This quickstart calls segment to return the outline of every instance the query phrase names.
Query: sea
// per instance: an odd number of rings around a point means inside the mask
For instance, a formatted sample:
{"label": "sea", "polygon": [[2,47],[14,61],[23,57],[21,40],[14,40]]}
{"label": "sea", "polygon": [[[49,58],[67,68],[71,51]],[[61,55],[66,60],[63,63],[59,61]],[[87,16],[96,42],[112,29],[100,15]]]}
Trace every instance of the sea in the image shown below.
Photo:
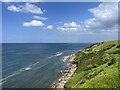
{"label": "sea", "polygon": [[1,83],[2,81],[2,87],[5,88],[49,88],[53,82],[63,75],[62,74],[61,71],[67,69],[67,62],[69,61],[69,57],[73,54],[77,53],[78,51],[82,50],[87,47],[91,45],[91,43],[51,43],[4,43],[2,46],[2,80],[0,80]]}

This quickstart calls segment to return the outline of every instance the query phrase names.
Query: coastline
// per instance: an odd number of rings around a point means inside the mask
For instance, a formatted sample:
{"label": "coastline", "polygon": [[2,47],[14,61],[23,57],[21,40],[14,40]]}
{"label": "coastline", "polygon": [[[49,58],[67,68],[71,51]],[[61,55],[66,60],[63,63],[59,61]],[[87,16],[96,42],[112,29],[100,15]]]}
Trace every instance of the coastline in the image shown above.
{"label": "coastline", "polygon": [[68,67],[67,70],[64,70],[63,73],[65,73],[52,84],[52,88],[64,88],[64,86],[66,83],[72,76],[76,70],[77,69],[77,65],[74,63],[73,63],[75,59],[75,58],[76,57],[74,53],[70,58],[67,64]]}

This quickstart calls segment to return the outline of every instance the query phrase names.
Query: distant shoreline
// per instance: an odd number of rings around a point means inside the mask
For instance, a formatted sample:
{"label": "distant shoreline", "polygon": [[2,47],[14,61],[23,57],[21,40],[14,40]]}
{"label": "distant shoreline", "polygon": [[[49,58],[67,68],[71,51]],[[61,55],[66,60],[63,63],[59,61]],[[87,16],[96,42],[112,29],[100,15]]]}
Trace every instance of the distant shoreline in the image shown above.
{"label": "distant shoreline", "polygon": [[63,72],[64,74],[54,82],[53,83],[51,86],[53,88],[64,88],[64,86],[67,82],[72,76],[76,70],[77,69],[77,65],[74,63],[73,63],[75,59],[76,55],[75,57],[75,54],[72,54],[67,64],[68,67],[66,71],[65,69]]}

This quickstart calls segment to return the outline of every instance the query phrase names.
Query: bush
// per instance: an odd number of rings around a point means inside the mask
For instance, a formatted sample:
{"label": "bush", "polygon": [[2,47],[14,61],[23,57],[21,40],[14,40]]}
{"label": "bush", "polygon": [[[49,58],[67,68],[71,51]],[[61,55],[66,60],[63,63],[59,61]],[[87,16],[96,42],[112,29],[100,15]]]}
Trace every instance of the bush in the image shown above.
{"label": "bush", "polygon": [[113,54],[119,54],[120,52],[119,48],[118,51],[117,49],[114,53],[113,51]]}
{"label": "bush", "polygon": [[84,84],[85,82],[85,80],[81,80],[79,84]]}
{"label": "bush", "polygon": [[93,67],[94,68],[98,67],[98,65],[96,64],[94,64]]}
{"label": "bush", "polygon": [[112,64],[116,63],[116,59],[114,58],[109,61],[111,62],[108,62],[108,66],[112,65]]}
{"label": "bush", "polygon": [[102,56],[103,60],[102,58],[103,63],[105,63],[109,61],[111,61],[112,57],[107,53]]}
{"label": "bush", "polygon": [[89,70],[91,70],[93,67],[92,63],[91,65],[90,63],[87,68]]}

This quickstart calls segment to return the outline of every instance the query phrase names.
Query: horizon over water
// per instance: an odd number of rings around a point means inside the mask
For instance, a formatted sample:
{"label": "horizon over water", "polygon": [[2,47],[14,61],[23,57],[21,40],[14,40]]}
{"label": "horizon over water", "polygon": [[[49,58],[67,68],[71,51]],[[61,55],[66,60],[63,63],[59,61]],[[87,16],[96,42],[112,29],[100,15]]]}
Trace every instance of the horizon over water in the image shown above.
{"label": "horizon over water", "polygon": [[62,75],[61,72],[61,70],[65,70],[67,67],[67,63],[71,55],[77,53],[78,51],[83,49],[91,45],[93,43],[3,43],[2,46],[2,59],[3,57],[2,64],[2,78],[3,88],[45,88],[50,87],[51,84]]}

